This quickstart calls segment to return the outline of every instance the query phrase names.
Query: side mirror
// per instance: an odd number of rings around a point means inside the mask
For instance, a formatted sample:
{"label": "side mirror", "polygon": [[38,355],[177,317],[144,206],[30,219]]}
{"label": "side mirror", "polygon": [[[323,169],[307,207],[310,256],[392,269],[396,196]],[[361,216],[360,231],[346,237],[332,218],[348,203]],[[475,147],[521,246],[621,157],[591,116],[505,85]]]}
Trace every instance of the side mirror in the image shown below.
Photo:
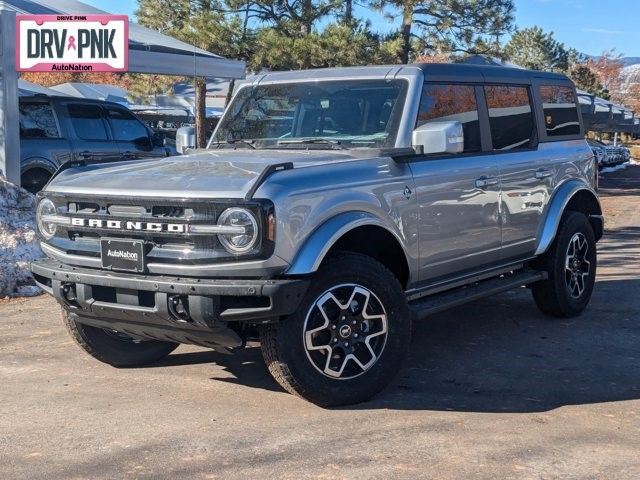
{"label": "side mirror", "polygon": [[178,129],[176,135],[176,149],[179,154],[184,154],[188,148],[195,148],[196,144],[195,132],[195,128],[190,126],[183,126]]}
{"label": "side mirror", "polygon": [[154,132],[151,137],[151,139],[153,146],[159,147],[163,147],[165,144],[165,134],[161,132]]}
{"label": "side mirror", "polygon": [[458,121],[447,121],[443,122],[434,122],[425,124],[415,129],[412,135],[412,145],[423,154],[428,154],[447,153],[451,154],[462,153],[464,150],[464,133],[462,123]]}
{"label": "side mirror", "polygon": [[153,148],[153,139],[150,137],[139,137],[132,141],[139,148],[143,150],[149,150]]}

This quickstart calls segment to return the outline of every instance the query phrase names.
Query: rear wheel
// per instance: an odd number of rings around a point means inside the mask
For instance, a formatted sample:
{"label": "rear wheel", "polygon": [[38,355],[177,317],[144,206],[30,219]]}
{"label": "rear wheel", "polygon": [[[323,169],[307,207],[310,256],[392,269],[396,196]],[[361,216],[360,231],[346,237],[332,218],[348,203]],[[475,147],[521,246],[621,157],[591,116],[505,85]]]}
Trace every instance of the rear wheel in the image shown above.
{"label": "rear wheel", "polygon": [[533,297],[540,310],[545,314],[556,317],[573,317],[579,315],[587,306],[591,298],[595,284],[597,261],[595,237],[591,226],[586,216],[578,212],[567,212],[563,217],[560,227],[553,245],[547,253],[539,259],[537,267],[548,272],[548,279],[537,283],[532,286]]}
{"label": "rear wheel", "polygon": [[180,345],[176,343],[151,340],[142,340],[116,331],[94,327],[81,323],[81,319],[76,315],[63,310],[62,314],[63,320],[71,335],[79,346],[89,354],[100,361],[116,367],[130,367],[141,366],[156,362],[164,358]]}
{"label": "rear wheel", "polygon": [[393,274],[374,259],[363,255],[344,253],[328,260],[317,273],[311,288],[303,300],[298,311],[282,322],[266,325],[261,328],[261,340],[264,359],[273,376],[287,391],[322,406],[346,405],[365,401],[383,389],[392,379],[399,369],[409,346],[411,330],[411,315],[407,306],[403,289]]}

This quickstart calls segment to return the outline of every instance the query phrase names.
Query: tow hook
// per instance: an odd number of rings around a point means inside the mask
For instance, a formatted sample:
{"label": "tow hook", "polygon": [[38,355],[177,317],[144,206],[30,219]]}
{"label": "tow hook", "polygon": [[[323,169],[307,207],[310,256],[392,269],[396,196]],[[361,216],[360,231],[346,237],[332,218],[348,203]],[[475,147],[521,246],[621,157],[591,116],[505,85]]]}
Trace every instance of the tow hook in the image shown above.
{"label": "tow hook", "polygon": [[187,323],[191,322],[191,317],[189,311],[189,301],[187,296],[181,295],[173,295],[168,298],[168,306],[169,312],[173,319],[181,323]]}

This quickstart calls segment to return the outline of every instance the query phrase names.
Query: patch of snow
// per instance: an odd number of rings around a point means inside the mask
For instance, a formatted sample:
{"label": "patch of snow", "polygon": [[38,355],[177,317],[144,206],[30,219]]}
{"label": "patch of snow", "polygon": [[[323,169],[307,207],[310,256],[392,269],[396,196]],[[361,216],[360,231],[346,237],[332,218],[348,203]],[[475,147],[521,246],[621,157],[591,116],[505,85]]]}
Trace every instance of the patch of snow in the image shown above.
{"label": "patch of snow", "polygon": [[629,162],[630,164],[635,166],[640,165],[640,161],[633,159],[632,158]]}
{"label": "patch of snow", "polygon": [[625,169],[629,164],[629,162],[621,164],[620,164],[613,167],[608,167],[601,170],[600,173],[610,173]]}
{"label": "patch of snow", "polygon": [[35,196],[24,190],[8,182],[4,177],[0,176],[0,297],[7,296],[33,296],[40,292],[38,288],[34,286],[32,277],[29,268],[29,262],[43,255],[37,240],[35,228]]}

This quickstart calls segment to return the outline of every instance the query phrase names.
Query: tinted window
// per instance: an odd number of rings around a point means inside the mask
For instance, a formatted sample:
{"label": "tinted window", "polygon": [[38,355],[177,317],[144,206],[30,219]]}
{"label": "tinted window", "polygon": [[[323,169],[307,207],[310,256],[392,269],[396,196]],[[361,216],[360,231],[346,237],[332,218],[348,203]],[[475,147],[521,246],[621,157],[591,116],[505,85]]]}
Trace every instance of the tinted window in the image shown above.
{"label": "tinted window", "polygon": [[108,140],[107,130],[102,117],[102,112],[101,108],[95,105],[70,104],[68,106],[71,122],[77,136],[82,139],[89,140]]}
{"label": "tinted window", "polygon": [[127,141],[129,142],[137,140],[141,138],[149,138],[149,133],[145,127],[132,113],[126,110],[110,107],[107,109],[109,121],[115,139],[121,141]]}
{"label": "tinted window", "polygon": [[423,88],[418,117],[417,126],[434,122],[457,121],[462,122],[464,133],[464,152],[476,152],[481,150],[480,129],[475,90],[474,86],[454,85],[435,85],[427,84]]}
{"label": "tinted window", "polygon": [[58,138],[59,134],[52,108],[49,104],[36,103],[36,104],[19,104],[20,124],[20,134],[22,138]]}
{"label": "tinted window", "polygon": [[542,99],[545,119],[546,132],[548,136],[580,135],[580,126],[574,89],[568,86],[540,86],[540,94]]}
{"label": "tinted window", "polygon": [[536,135],[534,118],[532,112],[528,88],[512,86],[485,86],[485,93],[489,112],[491,133],[494,150],[507,150],[531,147]]}

